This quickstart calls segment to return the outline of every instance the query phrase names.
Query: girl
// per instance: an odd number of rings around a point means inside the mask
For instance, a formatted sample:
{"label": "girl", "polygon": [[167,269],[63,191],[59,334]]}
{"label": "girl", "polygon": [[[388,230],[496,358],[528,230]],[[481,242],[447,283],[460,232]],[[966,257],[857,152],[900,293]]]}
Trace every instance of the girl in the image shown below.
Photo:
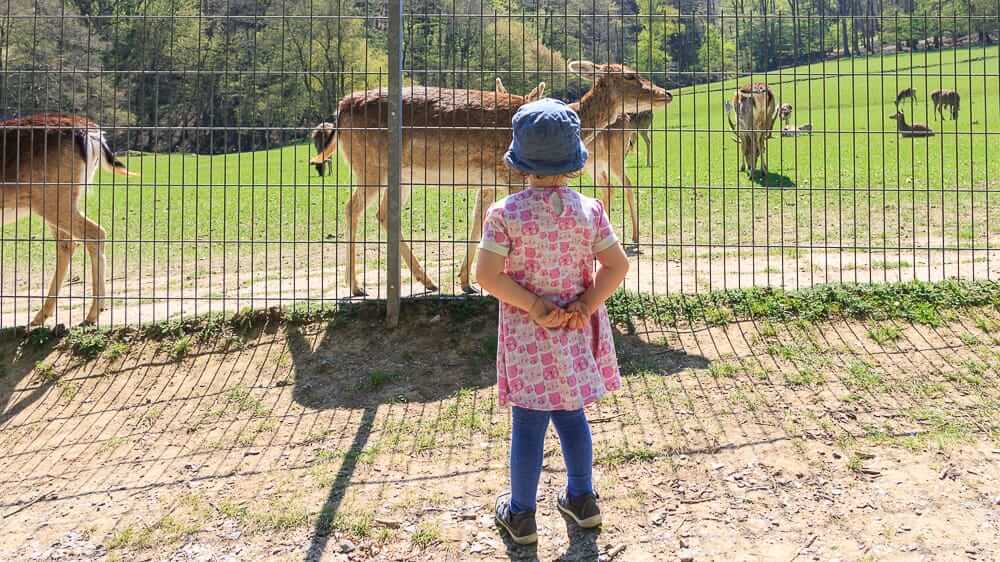
{"label": "girl", "polygon": [[[519,545],[537,542],[535,516],[537,488],[542,465],[544,438],[550,418],[557,431],[567,469],[567,487],[558,495],[557,508],[585,528],[600,526],[601,516],[592,482],[592,440],[584,407],[621,385],[609,318],[603,303],[624,279],[629,265],[601,204],[568,188],[568,180],[580,174],[588,156],[580,135],[580,118],[570,107],[556,100],[546,99],[523,105],[513,117],[513,140],[505,157],[507,165],[527,176],[529,188],[495,203],[486,214],[476,275],[481,286],[500,300],[497,368],[500,405],[512,405],[511,491],[496,498],[495,518]],[[600,265],[595,275],[592,270],[595,257]]]}

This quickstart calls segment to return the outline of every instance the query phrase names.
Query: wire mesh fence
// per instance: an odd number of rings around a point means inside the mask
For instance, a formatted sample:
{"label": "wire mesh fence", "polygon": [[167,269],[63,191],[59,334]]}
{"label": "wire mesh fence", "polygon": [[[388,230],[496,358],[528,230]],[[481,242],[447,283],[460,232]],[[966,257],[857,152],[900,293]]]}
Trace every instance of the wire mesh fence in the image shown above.
{"label": "wire mesh fence", "polygon": [[[401,295],[458,295],[477,291],[472,266],[477,235],[477,211],[523,184],[500,164],[515,107],[541,94],[579,104],[592,158],[574,188],[601,198],[633,261],[625,289],[654,294],[769,286],[795,289],[822,283],[998,278],[998,237],[996,133],[1000,130],[1000,61],[996,45],[1000,2],[724,2],[577,0],[502,2],[447,0],[406,3],[397,28],[385,2],[269,2],[160,0],[122,3],[8,0],[0,6],[0,112],[3,116],[0,251],[0,326],[32,321],[130,324],[214,311],[388,297],[390,262],[388,187],[392,170],[400,176]],[[400,78],[402,128],[390,127],[389,85]],[[390,130],[400,134],[399,164],[390,157]],[[85,122],[38,117],[52,112],[80,116]]]}

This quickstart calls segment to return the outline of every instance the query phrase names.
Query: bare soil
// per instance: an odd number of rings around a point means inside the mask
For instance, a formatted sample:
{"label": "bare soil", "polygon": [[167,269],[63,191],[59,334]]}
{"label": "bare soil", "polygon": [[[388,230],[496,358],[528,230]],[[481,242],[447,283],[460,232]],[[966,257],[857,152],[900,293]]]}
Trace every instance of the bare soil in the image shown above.
{"label": "bare soil", "polygon": [[[142,262],[110,261],[108,268],[108,300],[100,323],[108,325],[139,324],[211,312],[235,312],[245,307],[263,308],[307,301],[339,301],[353,299],[347,284],[345,247],[309,245],[273,249],[252,254],[206,256],[196,259],[167,258]],[[759,286],[799,289],[825,283],[858,282],[938,281],[949,278],[1000,279],[1000,250],[981,250],[854,252],[827,250],[790,250],[771,252],[733,247],[726,250],[689,249],[645,247],[629,247],[632,267],[623,287],[648,294],[685,293]],[[29,270],[0,271],[0,327],[25,325],[42,305],[52,270],[42,266]],[[76,260],[51,322],[73,325],[82,321],[90,303],[89,263]],[[444,294],[463,294],[457,277],[465,247],[448,243],[439,248],[416,248],[426,269]],[[384,248],[371,247],[359,259],[359,280],[372,298],[386,298]],[[403,296],[420,296],[428,293],[403,267],[402,290]]]}
{"label": "bare soil", "polygon": [[492,499],[507,486],[508,413],[496,406],[494,382],[495,314],[479,305],[407,305],[401,329],[386,333],[378,316],[361,310],[327,324],[266,326],[247,334],[126,342],[89,361],[72,354],[65,344],[33,346],[25,341],[0,341],[0,560],[850,560],[994,560],[1000,557],[1000,317],[995,310],[969,310],[938,328],[903,324],[848,322],[775,324],[743,322],[712,328],[639,326],[639,333],[617,335],[625,388],[589,409],[595,439],[596,479],[605,516],[603,529],[582,532],[559,515],[553,501],[565,477],[555,434],[548,439],[539,502],[540,541],[536,547],[515,547],[491,522]]}

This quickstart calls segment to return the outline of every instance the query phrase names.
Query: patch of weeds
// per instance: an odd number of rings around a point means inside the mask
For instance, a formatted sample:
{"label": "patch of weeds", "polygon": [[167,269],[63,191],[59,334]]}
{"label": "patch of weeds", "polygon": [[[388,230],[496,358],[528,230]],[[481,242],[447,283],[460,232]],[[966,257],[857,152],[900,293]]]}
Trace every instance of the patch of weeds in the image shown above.
{"label": "patch of weeds", "polygon": [[740,370],[740,366],[734,363],[718,361],[714,361],[709,367],[709,374],[714,378],[733,378]]}
{"label": "patch of weeds", "polygon": [[967,332],[963,332],[959,337],[960,341],[964,344],[968,346],[972,346],[979,345],[981,342],[979,338],[974,334]]}
{"label": "patch of weeds", "polygon": [[1000,322],[997,321],[985,315],[977,315],[974,320],[975,325],[977,328],[985,333],[990,334],[1000,330]]}
{"label": "patch of weeds", "polygon": [[376,544],[383,545],[391,542],[395,542],[395,533],[392,528],[384,527],[380,527],[372,534],[372,539]]}
{"label": "patch of weeds", "polygon": [[760,399],[755,392],[746,390],[743,388],[738,388],[731,393],[730,396],[734,403],[740,404],[748,411],[754,412],[759,409],[761,403]]}
{"label": "patch of weeds", "polygon": [[947,391],[947,387],[941,383],[937,383],[917,382],[912,385],[911,389],[913,393],[921,397],[928,398],[939,398],[945,395]]}
{"label": "patch of weeds", "polygon": [[760,338],[765,339],[772,339],[778,337],[778,332],[775,324],[769,321],[763,321],[758,326],[758,334]]}
{"label": "patch of weeds", "polygon": [[395,373],[383,371],[372,371],[367,376],[367,387],[372,390],[377,390],[389,383],[394,381],[399,378],[399,374]]}
{"label": "patch of weeds", "polygon": [[58,390],[58,395],[60,400],[71,401],[76,397],[80,389],[78,384],[68,381],[60,380],[55,383]]}
{"label": "patch of weeds", "polygon": [[902,329],[894,325],[886,324],[882,325],[876,326],[868,330],[868,337],[877,343],[883,345],[887,343],[898,341],[902,336]]}
{"label": "patch of weeds", "polygon": [[104,452],[111,453],[124,444],[128,441],[125,437],[121,436],[113,436],[107,440],[102,444],[100,448],[100,452]]}
{"label": "patch of weeds", "polygon": [[117,341],[110,343],[105,351],[105,355],[109,360],[113,361],[125,356],[128,353],[129,347],[125,342]]}
{"label": "patch of weeds", "polygon": [[254,416],[264,416],[270,414],[270,409],[254,396],[248,388],[242,385],[238,385],[229,389],[224,396],[228,403],[234,406],[239,413],[249,412]]}
{"label": "patch of weeds", "polygon": [[825,382],[825,378],[822,373],[808,368],[803,369],[789,370],[783,371],[784,379],[789,386],[811,386]]}
{"label": "patch of weeds", "polygon": [[728,324],[735,321],[735,317],[732,310],[724,306],[709,306],[704,311],[704,316],[706,324],[713,326],[719,326]]}
{"label": "patch of weeds", "polygon": [[916,303],[908,313],[911,319],[916,322],[922,324],[932,327],[939,327],[944,324],[944,319],[940,312],[931,304],[927,303]]}
{"label": "patch of weeds", "polygon": [[374,520],[374,516],[370,513],[346,513],[342,512],[334,515],[330,518],[328,529],[345,534],[354,539],[361,540],[369,538],[372,534]]}
{"label": "patch of weeds", "polygon": [[36,363],[33,370],[35,380],[41,383],[52,383],[59,379],[59,375],[52,364],[41,361]]}
{"label": "patch of weeds", "polygon": [[856,452],[852,452],[849,456],[846,465],[848,469],[852,472],[857,473],[861,473],[864,468],[863,460],[860,454]]}
{"label": "patch of weeds", "polygon": [[264,419],[253,425],[245,428],[239,433],[236,439],[236,443],[241,446],[248,447],[253,445],[256,441],[257,437],[263,433],[271,431],[277,428],[277,422],[273,419]]}
{"label": "patch of weeds", "polygon": [[107,331],[93,326],[82,326],[71,329],[66,337],[66,342],[73,354],[86,359],[93,359],[100,355],[108,346],[110,341]]}
{"label": "patch of weeds", "polygon": [[438,524],[434,522],[425,520],[419,524],[410,539],[412,544],[419,548],[424,549],[441,541],[441,530]]}
{"label": "patch of weeds", "polygon": [[243,520],[250,529],[255,532],[277,532],[288,531],[302,527],[308,524],[310,518],[308,512],[301,504],[288,500],[277,500],[259,510],[246,510]]}
{"label": "patch of weeds", "polygon": [[956,445],[973,441],[973,429],[965,424],[947,417],[939,412],[927,409],[917,409],[910,413],[911,418],[928,428],[927,430],[900,437],[896,439],[900,446],[913,451],[924,450],[931,448],[943,450]]}
{"label": "patch of weeds", "polygon": [[615,467],[627,464],[650,462],[656,459],[657,455],[656,451],[648,447],[642,446],[617,446],[601,452],[595,456],[594,464]]}
{"label": "patch of weeds", "polygon": [[152,427],[157,419],[161,416],[164,410],[164,406],[156,406],[149,409],[142,413],[139,419],[139,423],[148,427]]}
{"label": "patch of weeds", "polygon": [[885,383],[882,375],[875,371],[871,365],[864,361],[857,360],[850,363],[847,368],[847,376],[845,380],[845,385],[849,388],[856,390],[874,391],[883,387]]}
{"label": "patch of weeds", "polygon": [[56,333],[52,328],[46,326],[39,326],[32,329],[28,332],[24,342],[27,347],[35,349],[40,349],[59,338]]}
{"label": "patch of weeds", "polygon": [[170,343],[167,350],[168,354],[173,361],[178,361],[184,358],[190,353],[192,346],[192,336],[182,336]]}
{"label": "patch of weeds", "polygon": [[139,528],[129,526],[114,533],[106,545],[109,550],[130,549],[139,550],[147,548],[152,545],[153,533],[149,527]]}

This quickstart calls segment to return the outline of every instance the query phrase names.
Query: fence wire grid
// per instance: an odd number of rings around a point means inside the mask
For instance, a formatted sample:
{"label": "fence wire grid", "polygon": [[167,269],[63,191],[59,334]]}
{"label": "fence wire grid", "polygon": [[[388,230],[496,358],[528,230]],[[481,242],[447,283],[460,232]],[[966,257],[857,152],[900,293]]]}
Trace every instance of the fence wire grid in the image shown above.
{"label": "fence wire grid", "polygon": [[[633,70],[641,77],[641,94],[613,95],[599,118],[583,119],[593,156],[574,187],[588,195],[609,198],[608,213],[633,262],[623,288],[648,294],[691,293],[761,286],[795,289],[820,284],[999,278],[997,192],[1000,77],[998,1],[781,2],[560,0],[532,1],[431,0],[401,3],[401,18],[391,17],[399,2],[282,0],[274,2],[155,0],[112,3],[71,0],[6,0],[0,7],[0,104],[3,162],[0,172],[0,327],[43,322],[133,324],[216,311],[389,297],[390,271],[399,264],[401,297],[462,295],[479,289],[459,272],[479,236],[474,227],[477,198],[487,203],[521,187],[496,168],[512,110],[544,81],[544,95],[577,103],[599,81],[619,93]],[[752,171],[741,169],[742,149],[755,143],[767,149]],[[413,251],[398,260],[386,228],[398,215],[400,245]],[[401,125],[391,119],[390,93],[401,86]],[[399,215],[382,197],[398,175]],[[310,164],[335,134],[337,147],[325,164]],[[453,111],[419,110],[428,99]],[[671,92],[671,104],[656,102],[659,87]],[[592,69],[574,61],[627,65]],[[391,131],[400,138],[398,161],[393,156]],[[80,116],[76,121],[53,118],[52,113]]]}

